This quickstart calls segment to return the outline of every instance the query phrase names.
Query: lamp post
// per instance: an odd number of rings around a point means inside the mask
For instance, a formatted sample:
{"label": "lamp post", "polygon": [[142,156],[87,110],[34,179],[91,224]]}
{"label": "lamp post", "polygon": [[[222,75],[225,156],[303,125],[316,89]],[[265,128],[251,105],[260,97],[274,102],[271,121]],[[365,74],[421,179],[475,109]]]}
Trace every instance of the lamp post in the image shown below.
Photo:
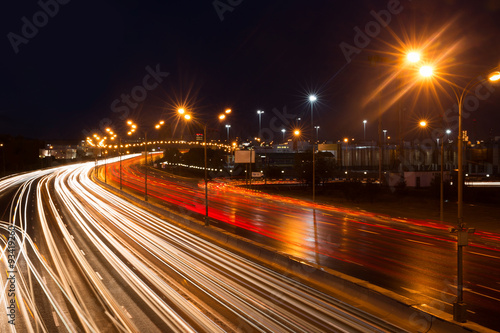
{"label": "lamp post", "polygon": [[315,143],[313,139],[312,140],[313,134],[314,123],[313,120],[313,105],[317,98],[315,95],[310,95],[309,98],[310,103],[311,107],[311,129],[312,153],[313,175],[312,184],[313,198],[313,202],[315,202]]}
{"label": "lamp post", "polygon": [[259,117],[259,134],[258,138],[261,139],[261,117],[264,112],[265,111],[259,110],[258,109],[257,113]]}
{"label": "lamp post", "polygon": [[364,141],[366,141],[366,128],[367,120],[363,120],[364,135]]}
{"label": "lamp post", "polygon": [[[475,228],[467,228],[463,218],[463,166],[463,139],[464,141],[462,126],[463,105],[467,94],[471,89],[487,80],[483,78],[478,80],[474,78],[460,91],[456,91],[453,85],[452,87],[457,99],[458,108],[459,112],[458,117],[458,140],[457,144],[458,156],[458,206],[457,227],[450,230],[457,233],[457,298],[453,305],[453,319],[458,322],[466,322],[466,305],[463,299],[463,247],[468,246],[468,234],[474,232]],[[429,77],[433,75],[432,67],[428,66],[422,66],[419,72],[424,77]],[[500,80],[500,71],[493,71],[488,77],[488,81],[495,82]]]}
{"label": "lamp post", "polygon": [[286,130],[285,129],[281,129],[282,134],[283,138],[283,144],[285,141],[285,134]]}
{"label": "lamp post", "polygon": [[[466,322],[466,305],[463,299],[463,247],[468,245],[468,234],[474,232],[475,228],[467,228],[465,223],[463,220],[463,172],[463,143],[462,116],[464,100],[467,93],[471,89],[484,81],[484,79],[477,81],[473,79],[465,86],[460,95],[456,94],[459,110],[458,121],[459,119],[458,130],[458,211],[457,230],[456,228],[458,245],[457,250],[457,299],[453,306],[453,316],[455,321],[462,322]],[[500,80],[500,72],[497,71],[490,74],[488,79],[493,82]]]}
{"label": "lamp post", "polygon": [[316,142],[320,141],[319,140],[319,132],[318,134],[320,126],[314,126],[314,127],[316,130]]}
{"label": "lamp post", "polygon": [[[209,216],[208,207],[209,207],[208,200],[208,156],[207,147],[208,143],[207,138],[207,124],[206,121],[203,125],[204,136],[203,134],[204,140],[204,169],[205,201],[205,214],[204,218],[205,226],[210,226],[209,220]],[[225,119],[227,115],[231,113],[231,109],[226,109],[224,113],[223,113],[218,116],[219,122]],[[187,121],[193,120],[190,114],[184,114],[184,119]]]}
{"label": "lamp post", "polygon": [[226,124],[225,126],[227,130],[227,141],[229,144],[229,133],[231,126],[232,125]]}

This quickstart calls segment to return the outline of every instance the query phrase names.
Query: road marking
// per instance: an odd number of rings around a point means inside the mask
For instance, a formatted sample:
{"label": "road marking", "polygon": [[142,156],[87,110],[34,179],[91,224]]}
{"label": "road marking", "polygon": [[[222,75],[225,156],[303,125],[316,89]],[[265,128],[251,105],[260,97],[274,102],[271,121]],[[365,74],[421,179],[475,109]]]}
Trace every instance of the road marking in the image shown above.
{"label": "road marking", "polygon": [[408,241],[420,244],[431,246],[433,246],[433,244],[425,242],[413,240],[411,239],[405,239]]}
{"label": "road marking", "polygon": [[357,229],[357,230],[368,233],[380,235],[380,233],[366,230],[362,229]]}
{"label": "road marking", "polygon": [[489,255],[475,252],[467,251],[468,253],[473,254],[474,254],[487,257],[498,259],[500,259],[500,257]]}
{"label": "road marking", "polygon": [[487,295],[471,290],[467,290],[470,292],[484,297],[489,298],[496,301],[500,302],[500,299],[492,297],[492,296]]}
{"label": "road marking", "polygon": [[97,271],[95,272],[100,279],[103,280],[103,279]]}
{"label": "road marking", "polygon": [[407,291],[413,294],[420,294],[420,292],[407,288],[403,287],[401,287],[402,289]]}
{"label": "road marking", "polygon": [[54,310],[53,313],[52,311],[54,321],[56,326],[59,327],[59,324],[56,313]]}
{"label": "road marking", "polygon": [[482,285],[477,285],[477,286],[487,289],[500,293],[500,290],[499,290],[489,287]]}

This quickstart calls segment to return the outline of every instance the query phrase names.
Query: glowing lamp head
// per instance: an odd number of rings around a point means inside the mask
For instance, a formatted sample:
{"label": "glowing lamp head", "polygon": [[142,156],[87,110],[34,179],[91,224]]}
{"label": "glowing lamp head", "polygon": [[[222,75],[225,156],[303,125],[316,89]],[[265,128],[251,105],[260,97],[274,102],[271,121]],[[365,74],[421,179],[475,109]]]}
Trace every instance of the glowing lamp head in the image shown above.
{"label": "glowing lamp head", "polygon": [[500,79],[500,71],[496,71],[492,73],[491,73],[488,79],[493,82],[499,81]]}
{"label": "glowing lamp head", "polygon": [[422,66],[419,71],[420,75],[424,77],[431,77],[433,74],[433,68],[431,66],[425,65],[426,66]]}
{"label": "glowing lamp head", "polygon": [[348,138],[344,138],[344,142],[348,143],[347,142],[349,141]]}
{"label": "glowing lamp head", "polygon": [[420,127],[426,127],[427,126],[427,122],[423,120],[419,122]]}
{"label": "glowing lamp head", "polygon": [[232,110],[228,108],[228,109],[225,110],[226,115],[227,114],[229,114],[233,111]]}
{"label": "glowing lamp head", "polygon": [[185,120],[190,120],[191,119],[191,115],[187,114],[185,114],[184,117]]}
{"label": "glowing lamp head", "polygon": [[317,99],[318,98],[314,95],[310,95],[309,97],[309,101],[311,102],[315,102]]}
{"label": "glowing lamp head", "polygon": [[418,52],[412,51],[407,54],[407,60],[412,63],[416,63],[420,61],[420,53]]}
{"label": "glowing lamp head", "polygon": [[220,115],[219,116],[219,120],[224,120],[226,116],[224,115],[226,114],[222,114]]}
{"label": "glowing lamp head", "polygon": [[156,129],[160,129],[160,125],[158,123],[155,127]]}
{"label": "glowing lamp head", "polygon": [[132,125],[134,123],[130,120],[128,120],[127,123],[128,125]]}
{"label": "glowing lamp head", "polygon": [[178,111],[178,113],[182,115],[183,114],[185,113],[185,109],[183,108],[179,108]]}
{"label": "glowing lamp head", "polygon": [[451,134],[453,132],[449,129],[447,129],[446,132],[447,135]]}
{"label": "glowing lamp head", "polygon": [[295,130],[294,133],[295,137],[296,136],[300,135],[300,130]]}

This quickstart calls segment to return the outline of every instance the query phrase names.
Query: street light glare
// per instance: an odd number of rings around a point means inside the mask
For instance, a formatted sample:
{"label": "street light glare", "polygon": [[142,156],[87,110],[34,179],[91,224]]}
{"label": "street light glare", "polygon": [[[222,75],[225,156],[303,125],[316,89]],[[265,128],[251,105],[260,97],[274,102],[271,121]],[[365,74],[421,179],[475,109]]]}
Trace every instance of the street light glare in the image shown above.
{"label": "street light glare", "polygon": [[185,113],[185,109],[183,108],[179,108],[178,111],[178,113],[182,115],[183,114]]}
{"label": "street light glare", "polygon": [[452,131],[449,129],[447,129],[446,132],[446,134],[449,134],[447,135],[451,134]]}
{"label": "street light glare", "polygon": [[409,52],[407,55],[407,60],[410,62],[415,63],[419,61],[420,61],[420,53],[418,52],[412,51],[414,52]]}
{"label": "street light glare", "polygon": [[422,127],[426,127],[427,126],[427,122],[425,121],[420,121],[419,125]]}
{"label": "street light glare", "polygon": [[309,97],[309,101],[311,102],[315,102],[317,99],[318,98],[314,95],[310,95]]}
{"label": "street light glare", "polygon": [[421,76],[425,77],[429,77],[433,75],[433,68],[431,66],[425,65],[427,66],[422,66],[419,71]]}
{"label": "street light glare", "polygon": [[363,120],[363,123],[366,124],[367,122],[367,120]]}
{"label": "street light glare", "polygon": [[191,119],[191,115],[187,114],[184,115],[185,120],[190,120]]}
{"label": "street light glare", "polygon": [[226,116],[224,114],[220,114],[222,115],[219,115],[219,119],[222,120],[224,120]]}
{"label": "street light glare", "polygon": [[491,73],[489,77],[489,80],[493,82],[500,80],[500,71],[496,71],[492,73]]}
{"label": "street light glare", "polygon": [[232,110],[228,108],[228,109],[225,110],[226,115],[227,114],[229,114],[233,111]]}
{"label": "street light glare", "polygon": [[299,134],[300,136],[300,130],[295,130],[294,133],[294,135],[298,136]]}

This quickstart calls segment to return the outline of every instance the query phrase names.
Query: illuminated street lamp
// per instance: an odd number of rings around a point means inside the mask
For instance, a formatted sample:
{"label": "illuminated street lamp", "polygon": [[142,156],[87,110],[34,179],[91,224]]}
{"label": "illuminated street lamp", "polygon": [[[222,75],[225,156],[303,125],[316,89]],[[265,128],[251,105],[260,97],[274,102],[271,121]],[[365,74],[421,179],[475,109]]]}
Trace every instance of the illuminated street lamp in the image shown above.
{"label": "illuminated street lamp", "polygon": [[[204,174],[205,196],[205,216],[204,218],[205,222],[205,226],[209,226],[208,202],[208,168],[207,145],[207,124],[206,122],[202,124],[204,132],[203,138],[204,136]],[[226,118],[226,114],[230,114],[232,109],[226,109],[224,113],[219,115],[218,118],[219,120],[223,120]],[[191,121],[192,119],[191,115],[185,113],[184,118],[187,121]]]}
{"label": "illuminated street lamp", "polygon": [[[458,322],[466,322],[466,305],[463,299],[463,247],[468,245],[468,234],[476,232],[474,228],[467,228],[463,218],[463,183],[464,179],[463,174],[463,141],[462,118],[464,101],[468,92],[473,88],[487,80],[484,79],[478,80],[474,78],[460,91],[456,91],[452,85],[456,97],[459,111],[458,118],[458,140],[457,144],[458,156],[458,206],[457,227],[450,230],[457,233],[457,298],[455,303],[453,303],[453,319]],[[432,76],[432,68],[429,66],[422,66],[419,72],[424,77],[428,77]],[[496,82],[500,80],[500,71],[493,71],[488,76],[488,80],[492,82]]]}
{"label": "illuminated street lamp", "polygon": [[318,143],[319,139],[318,139],[319,137],[319,130],[320,126],[314,126],[314,127],[316,130],[316,140]]}
{"label": "illuminated street lamp", "polygon": [[261,117],[263,113],[264,115],[264,111],[260,110],[258,110],[257,113],[259,117],[259,134],[258,138],[261,139]]}
{"label": "illuminated street lamp", "polygon": [[364,141],[366,141],[366,128],[367,120],[363,120],[364,134]]}
{"label": "illuminated street lamp", "polygon": [[416,63],[420,61],[420,53],[418,52],[412,51],[407,54],[407,60],[412,63]]}
{"label": "illuminated street lamp", "polygon": [[315,143],[313,139],[314,122],[313,121],[313,107],[315,101],[316,103],[317,99],[318,98],[314,95],[309,95],[309,99],[311,107],[311,133],[312,151],[313,171],[312,187],[313,195],[313,202],[315,202]]}
{"label": "illuminated street lamp", "polygon": [[285,142],[285,134],[286,130],[285,129],[281,129],[282,134],[283,138],[283,142]]}
{"label": "illuminated street lamp", "polygon": [[225,126],[227,130],[227,141],[229,144],[229,133],[231,126],[230,124],[226,124]]}

